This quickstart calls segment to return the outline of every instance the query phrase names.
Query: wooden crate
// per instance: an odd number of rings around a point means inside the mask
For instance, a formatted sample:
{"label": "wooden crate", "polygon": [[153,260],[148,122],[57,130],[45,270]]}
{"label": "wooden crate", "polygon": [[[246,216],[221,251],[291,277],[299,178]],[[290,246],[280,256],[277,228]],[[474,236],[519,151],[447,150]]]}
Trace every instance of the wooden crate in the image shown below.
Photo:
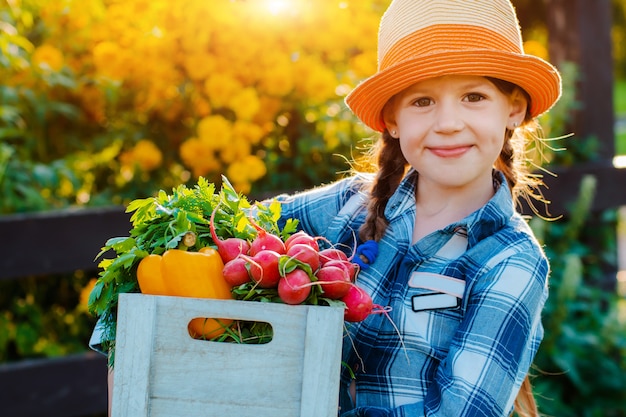
{"label": "wooden crate", "polygon": [[[120,294],[119,305],[112,413],[113,417],[169,416],[284,417],[337,417],[343,322],[343,308],[320,306],[289,305],[228,300],[214,300],[134,294]],[[188,322],[195,317],[223,318],[267,322],[273,326],[273,338],[270,343],[258,345],[213,342],[192,339],[187,332]]]}

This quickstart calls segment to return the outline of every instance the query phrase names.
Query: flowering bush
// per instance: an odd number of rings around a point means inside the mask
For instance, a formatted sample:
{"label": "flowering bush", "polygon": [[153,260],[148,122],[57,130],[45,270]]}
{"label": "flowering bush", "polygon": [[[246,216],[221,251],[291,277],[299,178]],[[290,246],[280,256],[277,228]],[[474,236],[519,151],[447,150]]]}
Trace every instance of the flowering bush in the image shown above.
{"label": "flowering bush", "polygon": [[[7,193],[0,212],[25,211],[75,204],[120,204],[168,186],[194,181],[200,174],[217,183],[224,172],[242,192],[303,188],[332,178],[337,172],[346,169],[345,161],[333,154],[358,154],[358,139],[369,135],[345,108],[343,98],[357,82],[376,69],[375,49],[378,20],[389,0],[350,1],[188,0],[175,1],[47,0],[24,2],[13,0],[0,6],[3,24],[0,28],[0,75],[4,81],[0,93],[5,100],[0,117],[0,136],[4,140],[0,154],[0,184]],[[26,181],[18,173],[36,170],[42,171],[43,181]],[[24,193],[31,193],[33,201],[24,200]]]}

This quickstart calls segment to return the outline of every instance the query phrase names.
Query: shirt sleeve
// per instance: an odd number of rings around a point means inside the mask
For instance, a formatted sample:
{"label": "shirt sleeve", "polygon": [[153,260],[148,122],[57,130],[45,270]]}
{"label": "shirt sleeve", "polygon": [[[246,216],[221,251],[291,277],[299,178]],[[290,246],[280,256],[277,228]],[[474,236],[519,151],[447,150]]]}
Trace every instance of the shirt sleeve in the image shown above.
{"label": "shirt sleeve", "polygon": [[429,388],[424,404],[424,416],[451,416],[460,417],[481,416],[506,417],[512,411],[514,401],[536,353],[543,335],[540,317],[547,295],[548,264],[546,259],[535,250],[519,251],[497,264],[471,286],[466,294],[467,300],[465,315],[451,344],[448,356],[440,363],[435,380]]}
{"label": "shirt sleeve", "polygon": [[292,195],[280,195],[275,198],[281,202],[281,218],[279,222],[279,226],[283,226],[285,221],[291,218],[299,220],[299,228],[313,236],[326,236],[329,227],[351,196],[355,193],[358,186],[356,182],[356,177],[350,177],[327,185],[314,188],[310,190]]}

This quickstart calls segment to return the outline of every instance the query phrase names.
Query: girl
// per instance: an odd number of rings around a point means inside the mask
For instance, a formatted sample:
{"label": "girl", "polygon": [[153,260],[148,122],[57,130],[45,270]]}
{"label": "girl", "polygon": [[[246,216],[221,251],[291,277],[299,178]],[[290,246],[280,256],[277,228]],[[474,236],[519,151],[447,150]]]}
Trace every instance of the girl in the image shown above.
{"label": "girl", "polygon": [[359,85],[345,101],[363,123],[382,134],[373,155],[379,171],[372,175],[357,173],[350,178],[294,196],[281,196],[284,218],[297,218],[305,232],[322,236],[339,245],[353,245],[356,239],[362,267],[357,280],[379,306],[389,306],[389,318],[382,314],[371,314],[365,321],[350,325],[344,345],[341,403],[341,417],[378,416],[509,416],[514,408],[522,415],[538,415],[526,377],[543,335],[540,316],[547,294],[548,261],[526,223],[515,210],[516,198],[534,196],[538,181],[525,168],[525,148],[535,132],[535,117],[548,110],[560,98],[560,75],[552,65],[523,51],[520,31],[514,8],[508,0],[394,0],[382,18],[379,30],[379,71]]}

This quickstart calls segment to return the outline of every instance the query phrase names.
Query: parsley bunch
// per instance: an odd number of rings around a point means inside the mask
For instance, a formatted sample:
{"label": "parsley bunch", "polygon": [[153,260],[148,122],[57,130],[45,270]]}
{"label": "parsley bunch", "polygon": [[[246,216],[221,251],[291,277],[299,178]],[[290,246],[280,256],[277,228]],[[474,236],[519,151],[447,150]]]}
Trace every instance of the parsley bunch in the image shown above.
{"label": "parsley bunch", "polygon": [[[113,354],[117,316],[118,297],[120,293],[139,292],[136,273],[139,262],[150,254],[163,254],[167,249],[183,248],[194,251],[207,246],[217,248],[211,237],[209,221],[212,213],[216,211],[214,221],[217,235],[223,239],[234,237],[251,240],[256,236],[256,230],[249,222],[252,205],[245,196],[236,192],[226,177],[222,176],[221,190],[216,193],[216,186],[201,177],[193,188],[181,185],[173,189],[171,195],[161,190],[156,197],[134,200],[127,206],[126,213],[133,213],[131,217],[132,227],[128,236],[110,238],[95,259],[103,258],[98,265],[101,270],[96,283],[90,294],[88,304],[89,312],[100,318],[104,333],[103,348]],[[285,239],[296,230],[297,221],[289,220],[281,231],[276,223],[280,215],[280,203],[271,201],[267,206],[257,202],[254,206],[254,222]],[[194,245],[190,247],[183,245],[183,239],[191,231],[197,236]],[[115,255],[112,259],[102,257],[112,251]]]}

